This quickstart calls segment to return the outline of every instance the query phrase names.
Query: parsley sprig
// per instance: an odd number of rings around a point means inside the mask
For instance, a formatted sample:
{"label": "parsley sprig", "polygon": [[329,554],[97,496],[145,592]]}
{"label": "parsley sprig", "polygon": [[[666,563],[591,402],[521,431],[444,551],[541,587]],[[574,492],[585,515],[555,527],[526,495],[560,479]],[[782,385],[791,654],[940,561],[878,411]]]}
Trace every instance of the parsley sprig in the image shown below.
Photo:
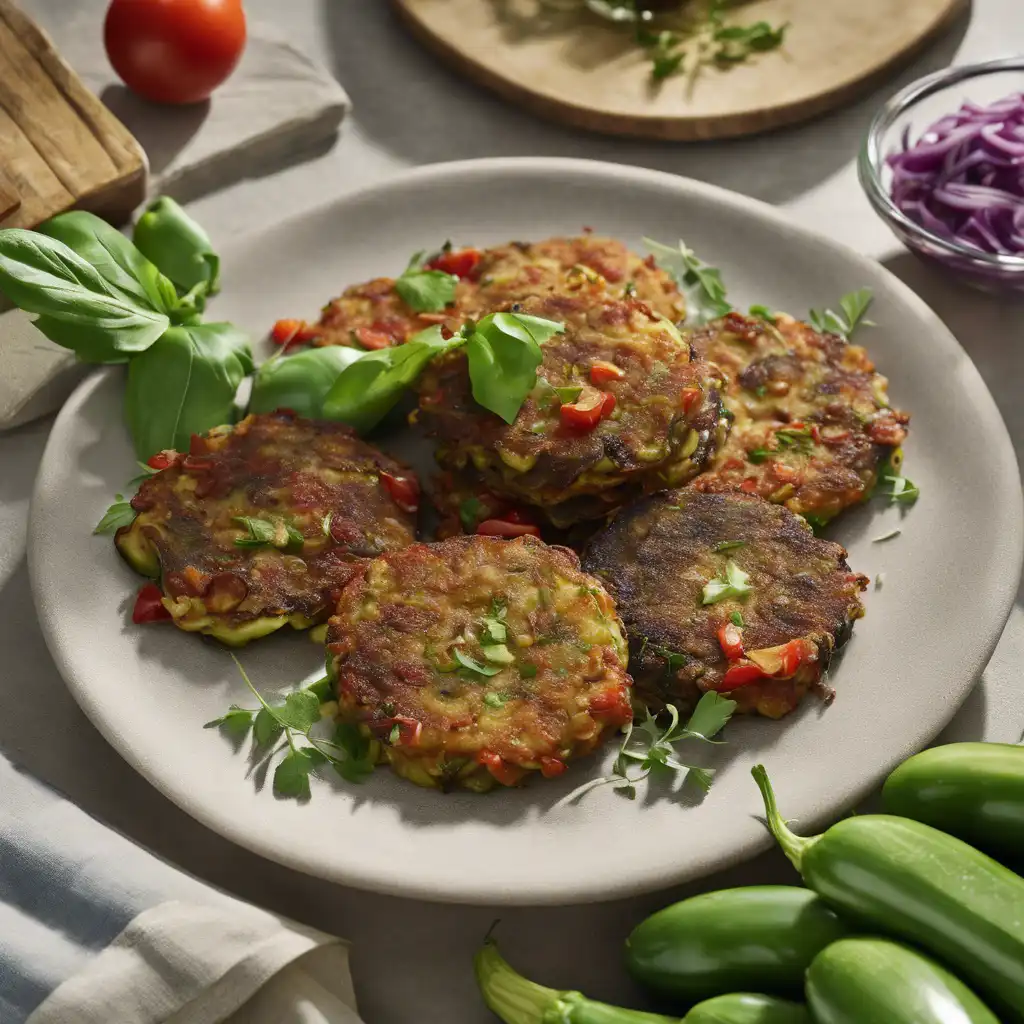
{"label": "parsley sprig", "polygon": [[337,725],[332,740],[312,736],[311,731],[320,720],[320,705],[330,697],[330,685],[326,676],[303,689],[287,694],[282,702],[271,704],[255,688],[237,657],[231,656],[245,683],[261,706],[251,709],[232,704],[224,715],[206,724],[205,728],[219,728],[233,738],[241,741],[252,731],[255,752],[269,759],[278,753],[287,751],[276,767],[273,778],[274,791],[280,796],[308,800],[311,795],[309,776],[315,768],[328,764],[347,782],[362,783],[374,769],[369,740],[351,722]]}
{"label": "parsley sprig", "polygon": [[645,709],[644,716],[628,725],[610,775],[591,781],[571,794],[570,799],[577,799],[592,789],[605,784],[611,784],[630,799],[635,799],[637,786],[653,775],[674,776],[683,780],[691,780],[706,793],[713,783],[714,770],[684,763],[677,755],[676,746],[686,740],[694,740],[705,743],[719,743],[714,738],[729,721],[737,705],[734,701],[711,690],[702,696],[691,716],[683,723],[676,708],[670,704],[659,716]]}
{"label": "parsley sprig", "polygon": [[687,323],[702,324],[727,314],[733,309],[727,298],[727,291],[719,269],[704,263],[681,239],[676,248],[649,238],[644,238],[644,244],[654,256],[659,266],[674,277],[687,298],[688,315]]}
{"label": "parsley sprig", "polygon": [[859,326],[876,326],[872,321],[864,318],[873,300],[872,289],[865,287],[844,295],[840,300],[840,313],[827,308],[823,310],[815,309],[810,310],[809,315],[810,322],[818,330],[825,333],[833,333],[848,341]]}

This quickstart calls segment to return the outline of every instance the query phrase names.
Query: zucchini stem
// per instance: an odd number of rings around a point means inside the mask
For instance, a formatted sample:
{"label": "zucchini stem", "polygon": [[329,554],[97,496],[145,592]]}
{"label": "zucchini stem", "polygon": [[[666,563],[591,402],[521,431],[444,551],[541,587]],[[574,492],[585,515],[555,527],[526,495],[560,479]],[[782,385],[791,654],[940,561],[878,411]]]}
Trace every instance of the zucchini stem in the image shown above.
{"label": "zucchini stem", "polygon": [[791,863],[802,875],[802,863],[807,850],[818,841],[821,837],[799,837],[791,830],[780,814],[772,785],[765,767],[759,764],[751,769],[751,773],[761,793],[765,807],[766,825]]}
{"label": "zucchini stem", "polygon": [[560,995],[558,991],[540,985],[530,981],[511,968],[499,952],[493,940],[488,939],[476,954],[474,964],[477,981],[486,1006],[507,1024],[542,1024],[547,1011],[556,1004]]}

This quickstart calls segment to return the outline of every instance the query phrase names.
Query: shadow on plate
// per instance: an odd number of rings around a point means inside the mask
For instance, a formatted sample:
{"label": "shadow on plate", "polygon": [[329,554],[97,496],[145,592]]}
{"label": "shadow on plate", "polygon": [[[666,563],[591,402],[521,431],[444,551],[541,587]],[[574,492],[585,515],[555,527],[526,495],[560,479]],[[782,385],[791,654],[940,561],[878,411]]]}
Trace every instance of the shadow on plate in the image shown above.
{"label": "shadow on plate", "polygon": [[828,115],[820,121],[754,138],[714,143],[657,143],[593,135],[540,121],[460,77],[413,40],[386,2],[368,3],[363,0],[322,0],[320,14],[336,74],[353,99],[359,130],[373,142],[412,164],[495,156],[568,156],[618,162],[683,174],[741,192],[771,203],[783,203],[819,185],[854,158],[874,110],[888,96],[917,77],[952,63],[971,19],[966,12],[944,36],[885,85],[858,102]]}

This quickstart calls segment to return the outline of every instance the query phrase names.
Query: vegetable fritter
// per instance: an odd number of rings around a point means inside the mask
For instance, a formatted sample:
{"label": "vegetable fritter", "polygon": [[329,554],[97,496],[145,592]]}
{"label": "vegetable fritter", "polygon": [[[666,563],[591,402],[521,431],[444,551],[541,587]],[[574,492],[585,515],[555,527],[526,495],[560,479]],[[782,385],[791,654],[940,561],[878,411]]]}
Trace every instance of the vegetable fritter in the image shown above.
{"label": "vegetable fritter", "polygon": [[807,517],[815,526],[823,524],[847,507],[869,498],[876,483],[880,467],[899,447],[907,435],[908,415],[891,408],[886,395],[887,380],[876,372],[865,350],[833,334],[826,334],[781,313],[774,323],[733,313],[693,333],[689,339],[701,356],[719,366],[727,380],[723,402],[733,421],[729,438],[696,486],[705,491],[741,491],[757,494]]}
{"label": "vegetable fritter", "polygon": [[563,773],[569,760],[591,752],[605,735],[631,719],[630,680],[625,668],[626,648],[612,599],[597,581],[580,570],[578,558],[568,549],[547,546],[531,536],[509,541],[488,537],[464,537],[387,554],[369,563],[344,591],[328,630],[328,669],[336,684],[340,720],[357,723],[366,735],[381,742],[381,754],[398,774],[422,786],[487,790],[496,783],[513,786],[533,772],[552,778]]}
{"label": "vegetable fritter", "polygon": [[511,311],[563,323],[566,329],[545,342],[536,384],[511,425],[474,402],[465,352],[459,349],[432,362],[420,377],[418,422],[439,441],[436,457],[443,468],[458,470],[471,465],[494,494],[539,506],[555,526],[564,527],[585,519],[601,519],[643,490],[653,491],[685,483],[702,469],[716,447],[723,424],[715,368],[694,359],[675,326],[637,299],[613,300],[584,291],[577,295],[551,295],[514,304]]}
{"label": "vegetable fritter", "polygon": [[236,425],[217,428],[204,437],[194,436],[189,453],[166,452],[157,458],[167,466],[144,481],[130,503],[137,514],[133,522],[117,531],[115,542],[120,553],[138,572],[160,580],[166,608],[179,628],[208,634],[230,645],[240,645],[287,625],[301,630],[328,619],[343,588],[364,561],[414,542],[420,486],[411,471],[358,439],[348,427],[335,423],[312,421],[279,412],[249,416]]}
{"label": "vegetable fritter", "polygon": [[639,697],[656,707],[670,702],[688,711],[705,691],[728,692],[742,710],[778,718],[794,710],[809,688],[827,694],[821,679],[833,652],[850,638],[853,622],[865,613],[858,595],[867,585],[867,578],[850,570],[842,546],[815,537],[808,523],[782,506],[742,493],[708,494],[687,488],[651,497],[621,512],[590,544],[583,566],[603,581],[614,596],[630,640],[630,665]]}
{"label": "vegetable fritter", "polygon": [[379,278],[351,287],[324,308],[319,323],[310,328],[314,345],[355,345],[372,349],[398,344],[435,323],[443,323],[454,331],[468,318],[476,319],[512,302],[536,295],[572,293],[584,285],[597,285],[602,294],[615,299],[633,295],[673,322],[685,316],[685,302],[673,279],[654,264],[653,258],[643,259],[614,239],[585,235],[573,238],[554,238],[535,243],[514,242],[483,251],[471,249],[440,254],[426,264],[460,276],[453,303],[441,312],[419,313],[400,298],[393,278]]}

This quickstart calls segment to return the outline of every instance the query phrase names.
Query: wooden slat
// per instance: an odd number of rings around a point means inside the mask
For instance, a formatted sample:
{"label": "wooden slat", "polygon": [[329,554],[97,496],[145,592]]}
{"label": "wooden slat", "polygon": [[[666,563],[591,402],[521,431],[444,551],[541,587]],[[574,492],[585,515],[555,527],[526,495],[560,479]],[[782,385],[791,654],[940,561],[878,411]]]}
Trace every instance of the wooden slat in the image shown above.
{"label": "wooden slat", "polygon": [[20,207],[20,199],[15,191],[13,183],[0,171],[0,225],[2,225],[3,221]]}
{"label": "wooden slat", "polygon": [[124,220],[145,195],[145,156],[127,129],[90,93],[56,51],[48,37],[9,0],[0,0],[0,167],[21,203],[6,215],[4,226],[32,226],[74,205],[89,209],[116,222]]}

